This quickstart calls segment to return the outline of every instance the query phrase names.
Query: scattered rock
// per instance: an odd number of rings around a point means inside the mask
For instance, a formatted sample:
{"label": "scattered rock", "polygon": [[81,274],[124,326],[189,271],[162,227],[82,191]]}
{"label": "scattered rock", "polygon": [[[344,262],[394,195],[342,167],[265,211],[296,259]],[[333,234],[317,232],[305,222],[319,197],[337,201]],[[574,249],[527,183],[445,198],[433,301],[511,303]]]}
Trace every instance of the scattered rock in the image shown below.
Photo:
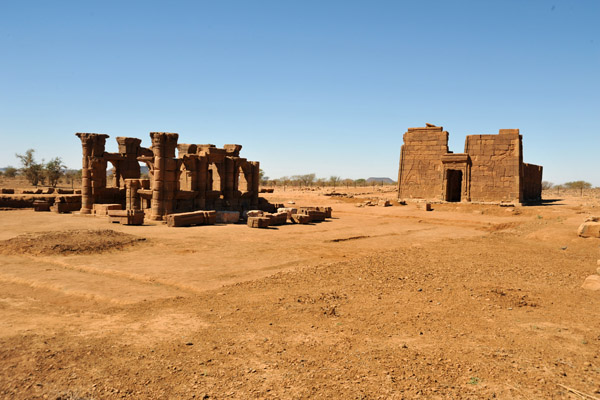
{"label": "scattered rock", "polygon": [[589,275],[585,280],[581,287],[584,289],[595,291],[599,291],[600,289],[600,275]]}
{"label": "scattered rock", "polygon": [[577,234],[581,237],[588,238],[592,237],[596,238],[600,238],[600,222],[596,222],[598,217],[589,217],[584,223],[579,226]]}

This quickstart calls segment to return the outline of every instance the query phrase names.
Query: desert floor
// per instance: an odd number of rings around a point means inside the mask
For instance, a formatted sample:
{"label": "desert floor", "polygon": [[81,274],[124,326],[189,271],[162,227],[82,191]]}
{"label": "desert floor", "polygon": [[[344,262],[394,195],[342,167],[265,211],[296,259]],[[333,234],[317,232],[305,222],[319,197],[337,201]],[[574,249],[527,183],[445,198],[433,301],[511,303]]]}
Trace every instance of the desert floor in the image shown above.
{"label": "desert floor", "polygon": [[489,205],[435,204],[429,213],[412,204],[387,207],[356,207],[364,199],[394,198],[393,188],[336,189],[353,193],[354,198],[324,196],[324,191],[278,190],[265,196],[272,202],[332,206],[334,218],[317,224],[283,226],[260,230],[241,225],[225,225],[173,228],[157,223],[140,226],[110,225],[105,218],[15,210],[0,210],[0,397],[15,399],[81,399],[126,398],[142,399],[301,398],[343,399],[478,398],[523,399],[600,397],[600,293],[580,288],[586,277],[596,272],[600,239],[580,239],[575,232],[587,215],[600,215],[599,199],[575,196],[548,198],[543,205],[511,208]]}

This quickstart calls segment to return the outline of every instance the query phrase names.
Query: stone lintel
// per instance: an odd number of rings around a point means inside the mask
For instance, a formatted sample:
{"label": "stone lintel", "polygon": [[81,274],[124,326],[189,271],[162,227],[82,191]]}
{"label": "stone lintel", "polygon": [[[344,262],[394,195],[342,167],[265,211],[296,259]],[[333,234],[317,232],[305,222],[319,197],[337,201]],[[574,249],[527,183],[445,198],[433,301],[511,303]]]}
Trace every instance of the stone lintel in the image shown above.
{"label": "stone lintel", "polygon": [[441,159],[443,163],[467,163],[471,160],[470,159],[469,155],[465,153],[448,153],[441,156]]}
{"label": "stone lintel", "polygon": [[427,132],[439,132],[443,131],[443,127],[439,126],[441,127],[431,126],[432,127],[427,126],[429,127],[418,127],[408,128],[407,131],[410,132],[426,131]]}

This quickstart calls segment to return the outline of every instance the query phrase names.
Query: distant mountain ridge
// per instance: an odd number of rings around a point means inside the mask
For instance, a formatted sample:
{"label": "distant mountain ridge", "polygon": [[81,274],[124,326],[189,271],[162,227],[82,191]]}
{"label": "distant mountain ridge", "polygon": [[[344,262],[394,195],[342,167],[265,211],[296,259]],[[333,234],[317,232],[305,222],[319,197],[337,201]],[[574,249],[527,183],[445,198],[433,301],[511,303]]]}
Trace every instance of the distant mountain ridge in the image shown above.
{"label": "distant mountain ridge", "polygon": [[386,177],[370,177],[365,181],[369,183],[375,182],[380,183],[395,183],[395,181],[390,178]]}

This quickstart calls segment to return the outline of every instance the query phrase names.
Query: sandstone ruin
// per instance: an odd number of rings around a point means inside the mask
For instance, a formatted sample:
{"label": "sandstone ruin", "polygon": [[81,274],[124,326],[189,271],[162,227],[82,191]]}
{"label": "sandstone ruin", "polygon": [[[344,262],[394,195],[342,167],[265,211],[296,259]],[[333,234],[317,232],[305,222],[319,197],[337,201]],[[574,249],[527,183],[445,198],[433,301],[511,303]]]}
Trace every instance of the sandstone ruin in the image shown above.
{"label": "sandstone ruin", "polygon": [[523,163],[523,154],[522,137],[517,129],[500,129],[499,134],[477,135],[470,135],[466,137],[464,153],[452,153],[448,147],[448,132],[437,126],[426,123],[427,127],[409,128],[404,135],[401,151],[398,180],[398,199],[423,199],[453,202],[487,202],[520,204],[541,201],[542,166]]}
{"label": "sandstone ruin", "polygon": [[[150,220],[164,220],[168,214],[188,212],[199,210],[250,210],[258,207],[259,175],[259,163],[247,160],[239,156],[242,145],[229,144],[219,149],[211,144],[178,144],[178,133],[150,132],[152,143],[150,148],[142,148],[140,139],[128,137],[117,137],[118,153],[105,152],[105,142],[109,135],[92,133],[76,133],[81,140],[83,153],[81,214],[91,214],[97,204],[115,204],[124,206],[124,210],[142,210]],[[141,179],[140,161],[149,167],[149,179]],[[113,165],[112,185],[107,181],[107,163]],[[127,218],[126,214],[118,217]]]}

